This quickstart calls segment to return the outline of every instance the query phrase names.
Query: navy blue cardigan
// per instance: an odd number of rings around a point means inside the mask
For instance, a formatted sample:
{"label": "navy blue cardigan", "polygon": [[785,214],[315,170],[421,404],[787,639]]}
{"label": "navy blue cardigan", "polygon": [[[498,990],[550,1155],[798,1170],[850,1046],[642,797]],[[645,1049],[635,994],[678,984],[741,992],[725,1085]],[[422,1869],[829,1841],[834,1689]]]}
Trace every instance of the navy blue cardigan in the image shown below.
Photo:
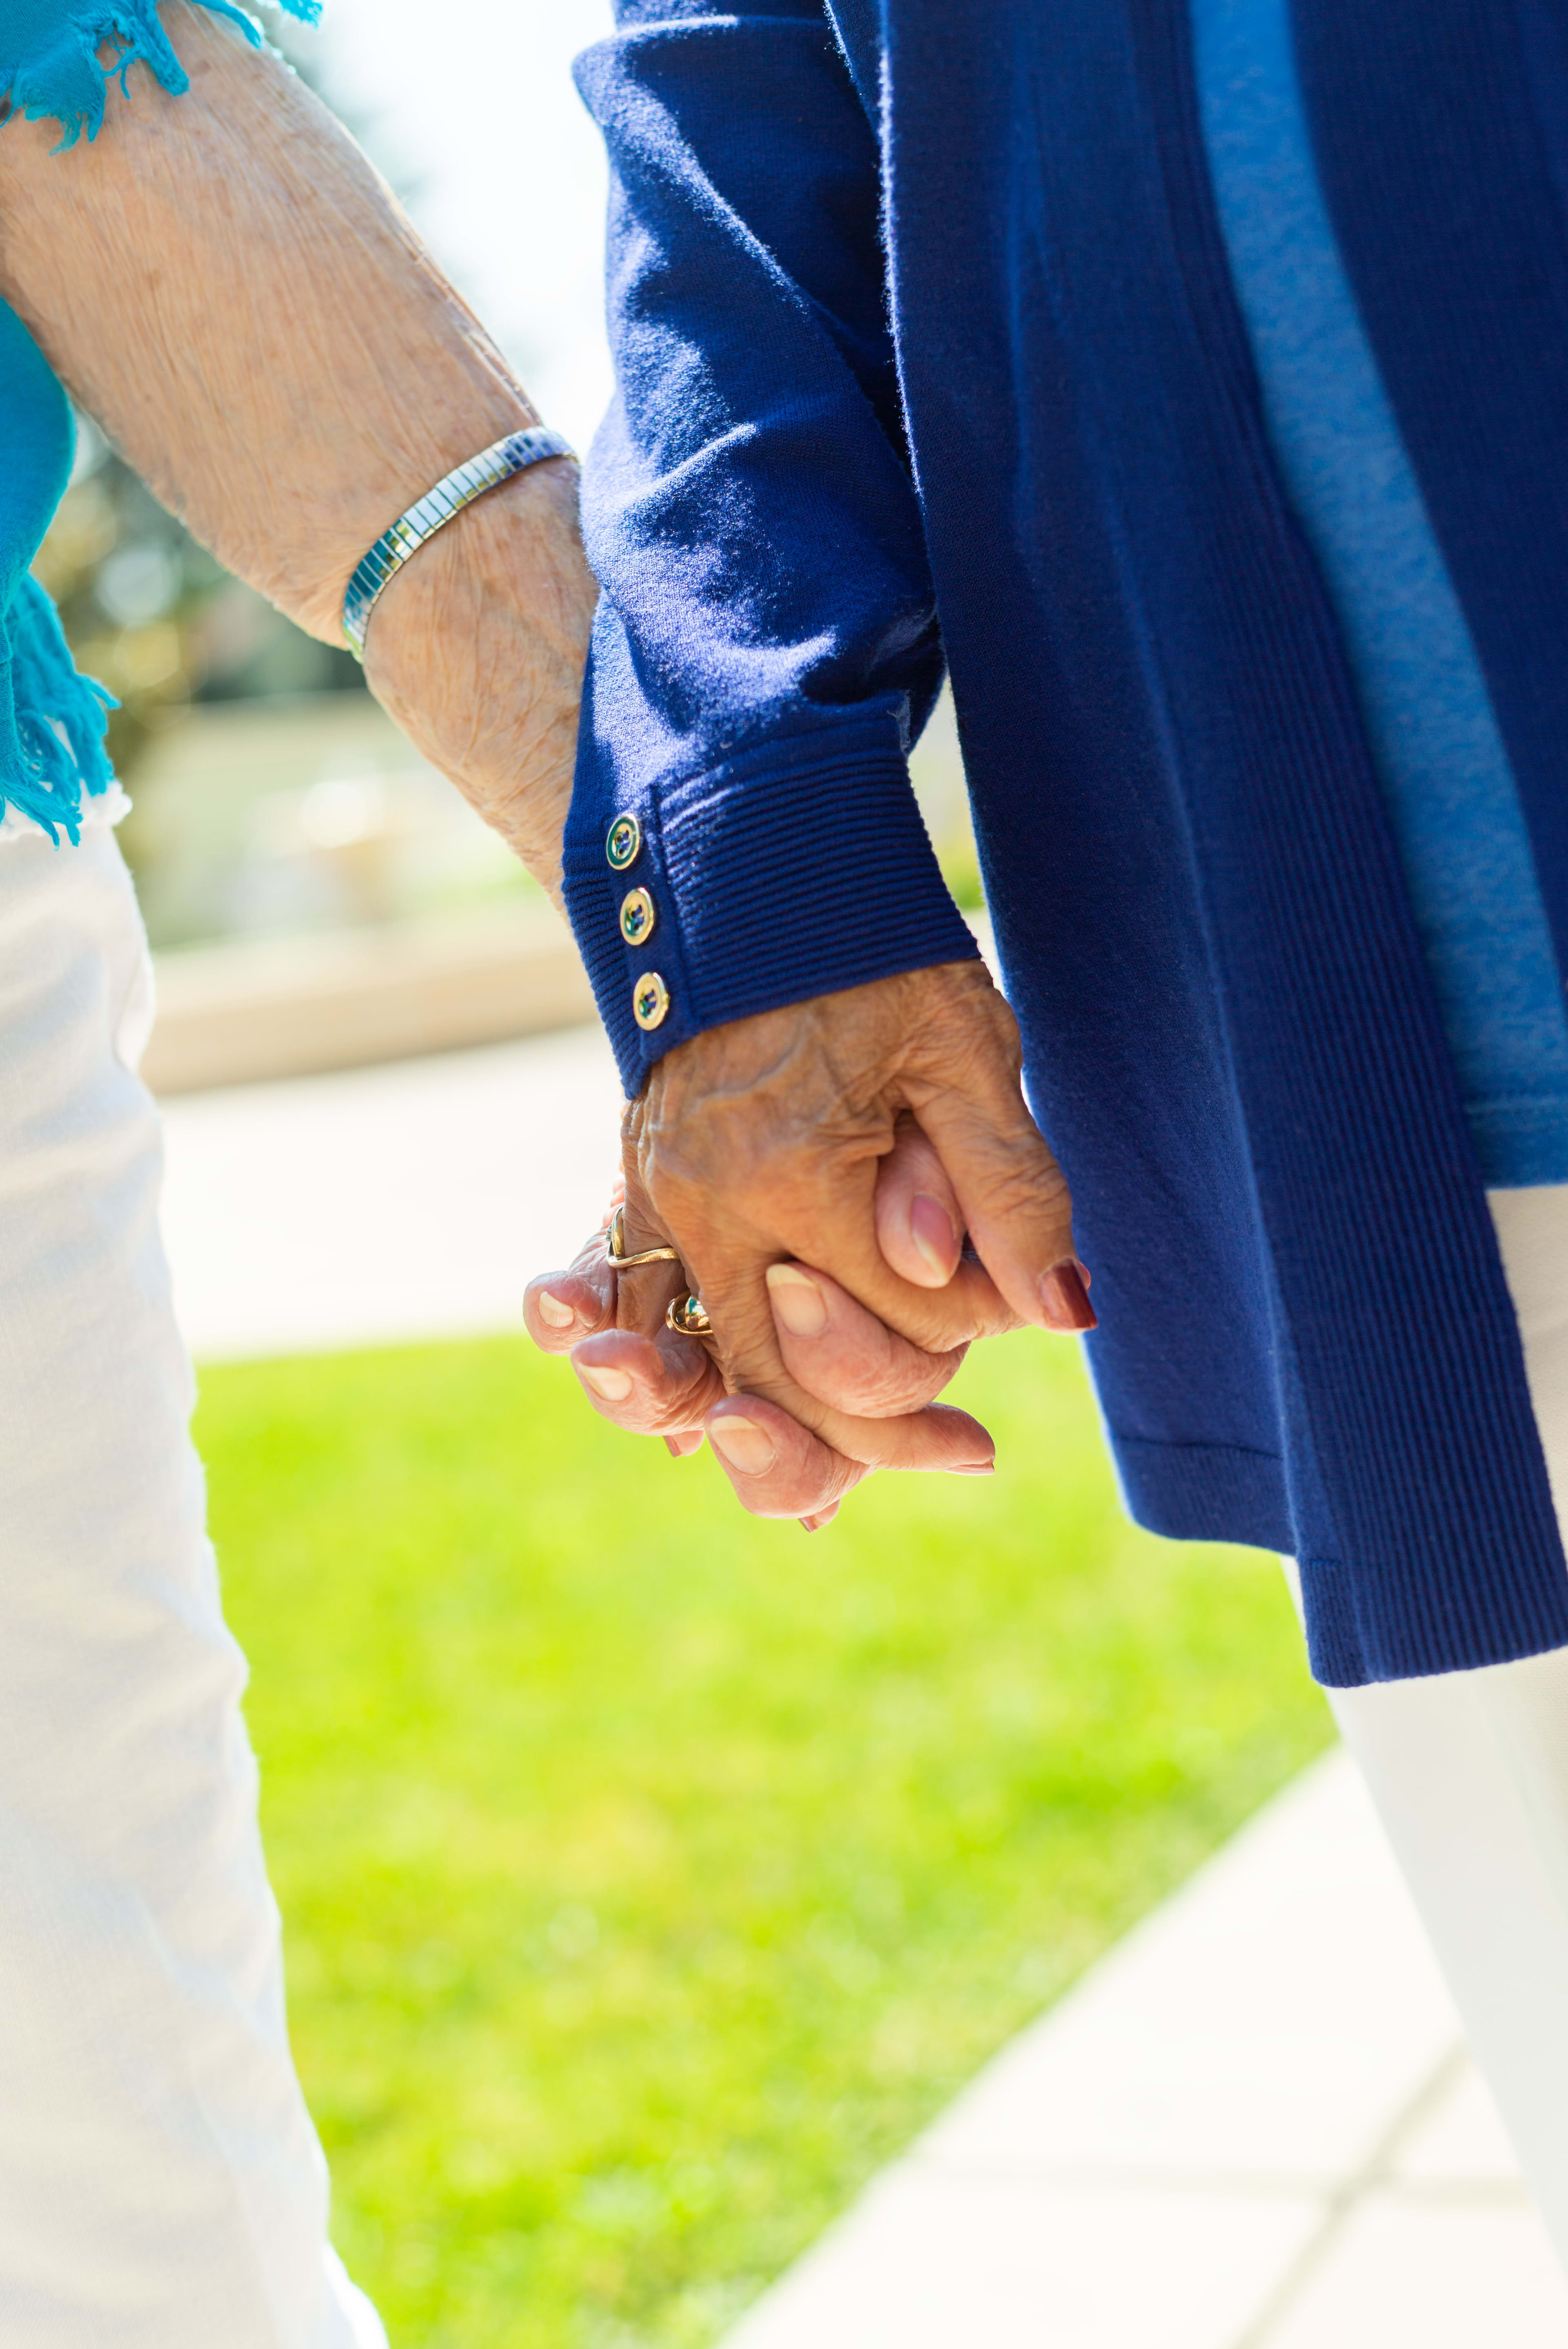
{"label": "navy blue cardigan", "polygon": [[[908,789],[903,755],[950,666],[1002,965],[1025,1039],[1031,1102],[1070,1179],[1101,1326],[1088,1349],[1130,1506],[1160,1533],[1256,1543],[1299,1557],[1315,1670],[1332,1684],[1444,1671],[1568,1644],[1568,1578],[1492,1228],[1334,620],[1272,460],[1202,156],[1183,0],[620,0],[620,31],[579,67],[613,160],[609,284],[619,393],[588,469],[586,529],[603,586],[568,842],[569,899],[629,1090],[669,1046],[719,1020],[973,951],[943,887]],[[1568,26],[1563,0],[1295,0],[1297,43],[1320,165],[1357,295],[1479,650],[1525,805],[1561,965],[1568,960]],[[653,937],[625,946],[616,912],[632,881],[655,900]],[[642,827],[634,867],[611,870],[606,828],[628,811]],[[656,968],[669,993],[660,1025],[634,1020],[634,984]]]}

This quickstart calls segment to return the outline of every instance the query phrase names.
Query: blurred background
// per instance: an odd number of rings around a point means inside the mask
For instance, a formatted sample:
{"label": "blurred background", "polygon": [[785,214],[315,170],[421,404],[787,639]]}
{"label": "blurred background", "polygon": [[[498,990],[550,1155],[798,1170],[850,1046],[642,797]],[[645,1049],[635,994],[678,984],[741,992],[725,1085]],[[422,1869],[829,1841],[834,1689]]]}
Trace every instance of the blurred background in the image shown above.
{"label": "blurred background", "polygon": [[[135,804],[122,833],[154,948],[165,957],[164,1020],[149,1070],[160,1091],[522,1033],[588,1007],[543,901],[514,858],[381,716],[352,657],[307,637],[198,547],[83,419],[76,477],[36,567],[60,605],[77,660],[119,696],[110,748]],[[610,26],[604,0],[502,7],[494,0],[456,0],[433,39],[428,11],[407,0],[333,0],[319,29],[269,13],[267,32],[368,149],[449,273],[518,367],[542,414],[586,450],[611,390],[599,275],[605,174],[601,146],[570,82],[572,57]],[[961,902],[980,903],[954,727],[945,703],[920,751],[920,788]],[[289,1015],[284,958],[244,949],[307,936],[338,941],[338,954],[312,957],[313,973],[336,969],[336,1016],[325,1024]],[[442,1017],[418,1019],[400,975],[444,985]]]}
{"label": "blurred background", "polygon": [[[976,1354],[955,1392],[999,1436],[995,1482],[869,1487],[820,1539],[740,1517],[713,1465],[614,1435],[519,1335],[521,1286],[594,1227],[614,1162],[617,1087],[567,937],[517,865],[380,716],[350,657],[307,640],[196,547],[87,425],[74,483],[39,562],[82,663],[120,696],[113,748],[135,805],[123,832],[158,955],[161,1009],[148,1070],[168,1102],[167,1227],[181,1319],[202,1367],[199,1423],[229,1609],[250,1655],[268,1843],[284,1913],[294,2043],[333,2165],[337,2239],[407,2349],[704,2349],[1006,2036],[1049,2001],[1327,1738],[1277,1569],[1252,1554],[1163,1547],[1129,1526],[1112,1485],[1077,1350],[1025,1334]],[[553,423],[585,449],[609,393],[598,281],[604,170],[568,67],[608,22],[597,0],[331,0],[320,33],[267,26],[362,140]],[[956,740],[944,708],[917,760],[927,818],[962,903],[979,908]]]}
{"label": "blurred background", "polygon": [[[366,692],[356,661],[305,636],[199,548],[84,421],[75,479],[36,568],[60,605],[77,658],[119,697],[111,749],[136,805],[123,833],[156,949],[402,923],[478,905],[530,900],[528,877],[450,789],[413,757]],[[466,295],[521,369],[542,411],[585,448],[609,392],[596,270],[603,201],[603,158],[568,78],[571,56],[607,28],[608,10],[584,0],[531,9],[522,57],[517,9],[467,0],[443,13],[439,36],[411,0],[342,0],[317,31],[269,11],[266,31],[362,140]]]}

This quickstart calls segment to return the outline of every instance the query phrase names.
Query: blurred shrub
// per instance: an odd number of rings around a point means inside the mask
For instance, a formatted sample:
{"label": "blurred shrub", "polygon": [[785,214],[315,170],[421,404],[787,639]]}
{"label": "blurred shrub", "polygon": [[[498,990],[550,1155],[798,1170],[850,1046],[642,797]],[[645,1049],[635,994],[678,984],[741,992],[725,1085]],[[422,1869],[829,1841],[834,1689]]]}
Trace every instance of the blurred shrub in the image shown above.
{"label": "blurred shrub", "polygon": [[35,573],[57,601],[77,664],[109,688],[122,705],[110,718],[109,745],[118,772],[129,781],[153,732],[187,702],[364,688],[361,672],[349,652],[317,644],[222,567],[157,501],[88,420],[78,420],[79,450],[76,474],[36,561]]}

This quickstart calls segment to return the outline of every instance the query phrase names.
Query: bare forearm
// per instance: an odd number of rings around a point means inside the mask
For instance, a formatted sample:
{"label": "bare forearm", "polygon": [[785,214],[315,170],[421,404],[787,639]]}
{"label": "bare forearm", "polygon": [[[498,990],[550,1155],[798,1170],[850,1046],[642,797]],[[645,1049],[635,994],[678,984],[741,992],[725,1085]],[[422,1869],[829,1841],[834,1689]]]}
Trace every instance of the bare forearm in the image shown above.
{"label": "bare forearm", "polygon": [[[389,521],[461,459],[534,417],[524,394],[471,315],[429,261],[388,191],[342,129],[276,59],[251,52],[204,13],[173,5],[165,19],[192,80],[188,94],[171,98],[138,67],[97,143],[51,156],[54,125],[11,122],[0,136],[0,285],[74,394],[196,537],[314,635],[336,642],[343,591],[356,561]],[[573,470],[556,462],[521,478],[461,516],[387,589],[370,628],[368,673],[381,698],[548,881],[554,877],[570,766],[574,700],[593,593],[576,541]]]}
{"label": "bare forearm", "polygon": [[459,786],[563,908],[562,843],[573,781],[581,682],[597,589],[582,554],[577,531],[575,468],[548,463],[493,492],[444,529],[393,581],[376,607],[366,647],[366,676],[380,700],[424,754]]}

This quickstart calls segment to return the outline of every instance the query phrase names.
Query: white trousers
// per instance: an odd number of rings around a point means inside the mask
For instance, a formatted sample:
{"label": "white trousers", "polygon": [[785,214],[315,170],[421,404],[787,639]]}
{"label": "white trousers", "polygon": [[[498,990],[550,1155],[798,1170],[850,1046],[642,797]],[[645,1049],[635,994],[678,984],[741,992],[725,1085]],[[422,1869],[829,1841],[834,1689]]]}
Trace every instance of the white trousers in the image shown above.
{"label": "white trousers", "polygon": [[[1480,1671],[1328,1692],[1340,1731],[1361,1768],[1560,2257],[1568,2266],[1568,1649]],[[1568,1185],[1488,1195],[1523,1340],[1527,1374],[1560,1521],[1568,1528]]]}
{"label": "white trousers", "polygon": [[379,2321],[328,2249],[326,2171],[292,2065],[284,2023],[279,1929],[257,1836],[255,1770],[240,1713],[245,1668],[222,1619],[200,1470],[187,1433],[193,1381],[174,1322],[157,1222],[161,1153],[157,1112],[133,1070],[150,1017],[150,977],[139,917],[112,831],[99,824],[73,850],[32,833],[0,840],[0,2340],[7,2349],[386,2349]]}

